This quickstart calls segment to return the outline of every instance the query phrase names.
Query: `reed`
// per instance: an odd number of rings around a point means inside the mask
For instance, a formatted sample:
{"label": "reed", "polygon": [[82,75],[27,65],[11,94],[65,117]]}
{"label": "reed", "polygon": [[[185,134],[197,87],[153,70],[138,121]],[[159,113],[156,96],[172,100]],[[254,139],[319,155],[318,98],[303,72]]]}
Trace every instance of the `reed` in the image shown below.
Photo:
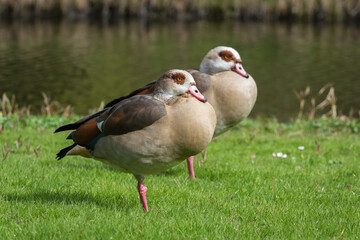
{"label": "reed", "polygon": [[251,0],[212,0],[208,1],[202,0],[98,0],[20,0],[16,1],[10,0],[0,0],[0,17],[8,19],[60,18],[75,19],[107,19],[130,18],[157,19],[184,19],[188,20],[201,19],[219,20],[227,18],[233,18],[246,21],[289,21],[322,22],[360,22],[360,0],[348,0],[344,1],[334,0]]}
{"label": "reed", "polygon": [[[305,115],[310,120],[314,120],[316,116],[316,112],[320,112],[323,116],[327,117],[329,116],[334,119],[335,119],[339,116],[337,108],[336,101],[335,89],[330,82],[322,87],[316,95],[310,97],[310,88],[308,85],[305,90],[295,91],[294,92],[299,102],[299,109],[298,120],[302,120]],[[352,119],[354,114],[353,110],[349,111],[349,116],[345,116],[342,114],[340,114],[341,118],[347,118]],[[306,104],[310,98],[310,104]],[[317,104],[317,101],[321,102]],[[360,118],[360,111],[359,116]]]}
{"label": "reed", "polygon": [[[336,100],[335,89],[331,83],[328,83],[321,88],[315,95],[311,95],[311,89],[308,85],[305,90],[293,91],[299,102],[299,111],[297,119],[301,120],[305,118],[309,120],[313,120],[320,115],[322,118],[343,119],[360,119],[360,109],[356,109],[356,111],[352,108],[346,116],[338,109]],[[57,101],[51,99],[46,93],[42,93],[42,94],[44,100],[40,110],[35,112],[39,113],[43,117],[47,116],[63,117],[71,119],[76,115],[72,106],[65,104],[61,104]],[[32,116],[30,105],[19,107],[15,100],[15,96],[13,94],[10,98],[6,93],[3,93],[1,98],[0,117],[5,117],[13,115],[28,117]],[[106,104],[101,100],[99,107],[94,107],[88,110],[89,115],[103,109]],[[0,135],[3,128],[0,125]],[[203,156],[204,160],[207,156]]]}
{"label": "reed", "polygon": [[[69,105],[65,105],[61,104],[57,101],[52,101],[51,98],[44,93],[41,93],[44,99],[44,103],[41,107],[40,116],[60,116],[65,117],[71,119],[74,115],[73,107]],[[31,105],[23,106],[19,107],[15,100],[15,96],[13,95],[10,97],[5,93],[2,94],[1,102],[0,117],[7,117],[15,114],[21,117],[29,117],[32,115],[31,110]],[[88,111],[91,113],[100,109],[93,109]],[[101,109],[104,105],[99,105]],[[0,133],[1,131],[1,125],[0,127]]]}

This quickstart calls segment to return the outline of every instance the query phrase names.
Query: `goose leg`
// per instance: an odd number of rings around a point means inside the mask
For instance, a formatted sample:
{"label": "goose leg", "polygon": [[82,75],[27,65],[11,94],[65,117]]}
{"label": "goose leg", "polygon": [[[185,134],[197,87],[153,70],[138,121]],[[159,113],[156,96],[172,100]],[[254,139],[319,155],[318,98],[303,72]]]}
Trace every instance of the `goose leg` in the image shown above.
{"label": "goose leg", "polygon": [[148,212],[148,208],[146,198],[146,194],[147,188],[142,181],[139,181],[137,186],[141,202],[143,207],[146,212]]}
{"label": "goose leg", "polygon": [[193,164],[194,156],[192,156],[187,159],[187,164],[189,175],[189,179],[195,179],[195,176]]}

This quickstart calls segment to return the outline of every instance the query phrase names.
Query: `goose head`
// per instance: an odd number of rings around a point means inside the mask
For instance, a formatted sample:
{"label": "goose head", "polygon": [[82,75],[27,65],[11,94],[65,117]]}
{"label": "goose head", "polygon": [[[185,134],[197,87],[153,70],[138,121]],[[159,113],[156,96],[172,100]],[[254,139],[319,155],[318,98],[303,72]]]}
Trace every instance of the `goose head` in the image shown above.
{"label": "goose head", "polygon": [[174,69],[169,71],[168,71],[161,77],[156,81],[154,92],[155,96],[161,96],[166,99],[173,97],[187,95],[193,96],[200,101],[205,102],[208,100],[204,97],[196,87],[196,83],[194,79],[191,74],[183,70]]}
{"label": "goose head", "polygon": [[222,46],[218,46],[208,52],[202,61],[200,67],[200,71],[212,75],[221,72],[230,70],[246,78],[250,77],[249,76],[242,65],[242,61],[238,52],[234,49],[230,47]]}

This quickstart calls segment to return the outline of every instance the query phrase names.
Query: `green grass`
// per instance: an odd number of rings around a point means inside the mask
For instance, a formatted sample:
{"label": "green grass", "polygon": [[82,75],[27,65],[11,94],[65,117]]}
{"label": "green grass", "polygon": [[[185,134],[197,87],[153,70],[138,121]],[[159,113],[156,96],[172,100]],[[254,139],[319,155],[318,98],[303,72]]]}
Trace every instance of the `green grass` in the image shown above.
{"label": "green grass", "polygon": [[[54,128],[70,120],[53,117],[35,117],[23,118],[13,117],[0,117],[0,126],[4,123],[5,129],[0,135],[0,229],[0,239],[200,239],[228,239],[261,238],[284,239],[294,238],[307,239],[321,238],[330,239],[355,239],[360,237],[360,214],[359,210],[360,182],[360,121],[323,120],[280,123],[274,120],[246,120],[237,128],[214,140],[207,149],[207,160],[195,164],[196,181],[188,181],[185,163],[158,175],[147,176],[145,183],[148,188],[147,195],[150,213],[143,213],[136,189],[136,180],[132,175],[118,172],[96,161],[79,157],[67,157],[59,162],[54,159],[57,151],[68,144],[65,138],[66,134],[52,134]],[[272,157],[273,152],[287,153],[287,158]],[[321,147],[321,155],[316,154],[315,139]],[[298,150],[298,146],[305,146],[303,151]],[[7,159],[1,157],[8,152]],[[33,151],[39,146],[39,151]]]}

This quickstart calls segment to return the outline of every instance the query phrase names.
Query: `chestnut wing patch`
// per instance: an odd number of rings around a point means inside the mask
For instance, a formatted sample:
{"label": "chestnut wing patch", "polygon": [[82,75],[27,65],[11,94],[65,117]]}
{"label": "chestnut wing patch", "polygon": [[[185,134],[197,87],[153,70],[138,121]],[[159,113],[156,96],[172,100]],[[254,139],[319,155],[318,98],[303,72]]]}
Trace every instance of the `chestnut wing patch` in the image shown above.
{"label": "chestnut wing patch", "polygon": [[63,131],[72,130],[79,128],[79,127],[87,122],[92,119],[94,119],[98,116],[102,114],[108,110],[109,109],[104,109],[100,111],[84,117],[76,122],[74,123],[69,124],[62,126],[55,130],[55,133]]}
{"label": "chestnut wing patch", "polygon": [[203,73],[197,70],[189,69],[191,70],[187,70],[193,77],[196,83],[197,88],[198,88],[201,93],[205,93],[211,86],[211,80],[209,75],[205,73]]}
{"label": "chestnut wing patch", "polygon": [[136,95],[143,95],[152,93],[154,90],[155,85],[156,81],[153,81],[142,87],[132,92],[126,96],[120,97],[116,99],[113,100],[105,105],[105,108],[111,107],[124,100]]}
{"label": "chestnut wing patch", "polygon": [[86,146],[88,144],[94,139],[101,133],[97,126],[97,123],[95,118],[90,119],[90,120],[83,124],[72,134],[71,139],[76,143],[82,146]]}
{"label": "chestnut wing patch", "polygon": [[99,116],[97,119],[98,123],[104,119],[104,123],[102,129],[104,135],[120,135],[128,133],[133,131],[140,130],[146,127],[152,125],[156,121],[167,115],[166,107],[164,103],[156,99],[151,96],[143,95],[139,95],[122,101],[118,104],[113,107],[111,112],[103,114],[106,116]]}

